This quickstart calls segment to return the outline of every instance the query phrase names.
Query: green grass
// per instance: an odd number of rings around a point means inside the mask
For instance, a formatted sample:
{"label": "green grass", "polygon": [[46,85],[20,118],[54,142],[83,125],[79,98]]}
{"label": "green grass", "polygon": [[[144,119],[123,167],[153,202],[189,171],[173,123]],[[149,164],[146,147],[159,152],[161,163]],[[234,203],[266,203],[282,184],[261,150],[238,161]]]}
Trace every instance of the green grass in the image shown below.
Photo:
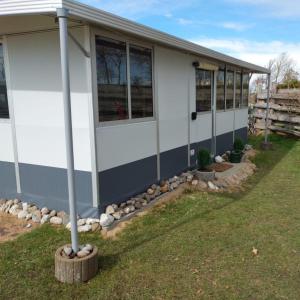
{"label": "green grass", "polygon": [[[199,193],[187,193],[179,199],[136,220],[124,231],[116,241],[102,240],[98,234],[84,234],[80,236],[81,242],[92,242],[100,248],[100,271],[97,277],[86,284],[71,286],[58,283],[54,278],[54,253],[57,248],[69,241],[70,235],[68,231],[45,225],[15,240],[0,245],[0,299],[171,299],[299,299],[300,291],[300,164],[300,141],[271,135],[275,150],[261,153],[254,159],[259,168],[256,174],[247,181],[244,192],[229,194]],[[251,252],[253,246],[259,250],[259,255],[254,257]],[[258,146],[261,138],[254,138],[251,142]]]}

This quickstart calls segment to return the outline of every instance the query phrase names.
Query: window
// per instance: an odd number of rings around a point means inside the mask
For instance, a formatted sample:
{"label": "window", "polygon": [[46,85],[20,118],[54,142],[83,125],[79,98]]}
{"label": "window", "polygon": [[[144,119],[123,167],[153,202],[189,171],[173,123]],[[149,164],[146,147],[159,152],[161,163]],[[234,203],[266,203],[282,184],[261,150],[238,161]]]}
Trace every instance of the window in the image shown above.
{"label": "window", "polygon": [[151,117],[153,117],[153,100],[152,77],[152,50],[111,39],[96,36],[96,43],[97,78],[98,92],[98,97],[99,119],[100,122]]}
{"label": "window", "polygon": [[241,74],[242,73],[236,72],[236,88],[235,92],[236,96],[235,101],[235,108],[239,108],[240,107],[241,99],[241,83],[242,79]]}
{"label": "window", "polygon": [[212,73],[213,72],[204,70],[198,69],[196,69],[196,110],[197,112],[201,112],[210,111],[211,109],[212,88]]}
{"label": "window", "polygon": [[127,70],[126,63],[127,59],[126,52],[126,44],[109,39],[100,38],[96,38],[97,73],[98,96],[99,116],[99,121],[107,121],[128,119],[127,76]]}
{"label": "window", "polygon": [[219,70],[217,74],[217,100],[216,104],[217,110],[225,110],[225,71],[223,70]]}
{"label": "window", "polygon": [[3,46],[0,42],[0,118],[7,119],[9,118],[8,99],[7,96],[7,91],[5,74],[4,63],[4,59]]}
{"label": "window", "polygon": [[227,71],[226,78],[226,109],[232,109],[233,107],[234,89],[234,72],[231,71]]}
{"label": "window", "polygon": [[242,79],[243,88],[242,93],[242,100],[241,107],[248,107],[249,88],[249,74],[243,74]]}
{"label": "window", "polygon": [[152,54],[150,49],[140,47],[131,45],[130,48],[130,72],[131,94],[131,100],[132,118],[136,118],[153,117],[153,94],[152,83]]}

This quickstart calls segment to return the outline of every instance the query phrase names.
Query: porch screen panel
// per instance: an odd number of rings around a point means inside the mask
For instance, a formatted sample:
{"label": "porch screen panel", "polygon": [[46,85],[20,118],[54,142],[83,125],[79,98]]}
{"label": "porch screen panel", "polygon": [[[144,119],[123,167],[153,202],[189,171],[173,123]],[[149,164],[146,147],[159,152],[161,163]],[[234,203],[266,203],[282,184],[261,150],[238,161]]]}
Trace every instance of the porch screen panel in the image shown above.
{"label": "porch screen panel", "polygon": [[217,99],[216,104],[217,110],[225,110],[225,71],[223,70],[219,70],[217,76]]}
{"label": "porch screen panel", "polygon": [[126,54],[126,43],[113,40],[108,38],[96,37],[96,50],[97,72],[98,99],[99,119],[100,122],[107,121],[121,120],[128,119],[127,74],[127,68],[126,63],[127,59]]}
{"label": "porch screen panel", "polygon": [[236,76],[236,89],[235,94],[236,92],[235,101],[235,108],[240,108],[241,100],[241,95],[242,97],[241,90],[241,86],[242,80],[241,73],[238,73],[237,71]]}
{"label": "porch screen panel", "polygon": [[153,117],[153,99],[152,76],[152,53],[151,49],[149,49],[133,45],[130,45],[130,73],[131,95],[131,102],[132,118],[138,118]]}
{"label": "porch screen panel", "polygon": [[199,112],[211,111],[212,86],[212,72],[210,71],[200,69],[196,69],[196,111]]}
{"label": "porch screen panel", "polygon": [[9,118],[9,116],[8,101],[7,94],[6,80],[5,76],[4,59],[3,46],[4,45],[0,44],[0,118],[7,119]]}
{"label": "porch screen panel", "polygon": [[241,107],[248,107],[249,88],[249,74],[243,74],[242,79],[243,90],[242,95],[242,100]]}
{"label": "porch screen panel", "polygon": [[234,89],[234,72],[230,71],[227,71],[226,80],[226,86],[227,84],[226,93],[226,109],[232,109],[233,107]]}

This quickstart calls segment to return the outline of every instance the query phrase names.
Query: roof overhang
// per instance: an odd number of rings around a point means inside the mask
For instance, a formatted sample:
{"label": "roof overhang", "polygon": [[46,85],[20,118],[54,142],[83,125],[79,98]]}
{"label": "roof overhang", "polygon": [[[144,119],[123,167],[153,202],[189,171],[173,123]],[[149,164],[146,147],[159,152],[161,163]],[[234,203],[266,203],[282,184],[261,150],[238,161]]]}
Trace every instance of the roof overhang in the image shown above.
{"label": "roof overhang", "polygon": [[71,0],[37,0],[33,1],[29,0],[2,0],[0,3],[0,15],[40,14],[47,13],[55,13],[58,8],[65,8],[69,10],[70,15],[86,22],[104,26],[125,32],[145,39],[146,38],[156,43],[179,49],[193,54],[198,55],[224,63],[239,67],[253,73],[262,73],[267,74],[271,73],[268,69],[221,53],[201,46],[165,33],[112,14],[106,12]]}

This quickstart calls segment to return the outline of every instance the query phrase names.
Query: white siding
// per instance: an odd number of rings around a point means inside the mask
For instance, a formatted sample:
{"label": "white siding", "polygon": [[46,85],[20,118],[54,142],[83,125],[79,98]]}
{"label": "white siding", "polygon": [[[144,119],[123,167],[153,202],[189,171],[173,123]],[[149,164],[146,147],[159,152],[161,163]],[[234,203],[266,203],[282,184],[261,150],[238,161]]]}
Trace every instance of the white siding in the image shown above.
{"label": "white siding", "polygon": [[189,93],[188,88],[190,58],[188,55],[175,51],[159,47],[157,46],[155,54],[155,65],[157,77],[156,79],[159,117],[160,139],[160,152],[162,152],[183,146],[188,144],[188,97]]}
{"label": "white siding", "polygon": [[[66,161],[62,96],[59,43],[59,35],[57,31],[30,34],[8,36],[8,53],[10,66],[12,97],[14,105],[19,162],[24,163],[55,167],[66,168]],[[87,83],[86,62],[84,54],[70,41],[70,59],[72,112],[73,121],[75,168],[78,170],[91,171],[90,137],[88,99],[89,88]],[[73,34],[84,44],[84,28],[72,29]]]}
{"label": "white siding", "polygon": [[100,172],[114,167],[122,165],[155,155],[157,154],[156,133],[156,121],[144,122],[102,127],[98,127],[96,132],[97,140],[98,167]]}
{"label": "white siding", "polygon": [[233,131],[233,125],[234,115],[234,111],[232,110],[228,111],[222,112],[217,112],[216,115],[216,135],[221,135]]}
{"label": "white siding", "polygon": [[235,128],[236,130],[242,128],[247,127],[248,125],[248,108],[244,108],[242,109],[237,109],[235,112]]}

